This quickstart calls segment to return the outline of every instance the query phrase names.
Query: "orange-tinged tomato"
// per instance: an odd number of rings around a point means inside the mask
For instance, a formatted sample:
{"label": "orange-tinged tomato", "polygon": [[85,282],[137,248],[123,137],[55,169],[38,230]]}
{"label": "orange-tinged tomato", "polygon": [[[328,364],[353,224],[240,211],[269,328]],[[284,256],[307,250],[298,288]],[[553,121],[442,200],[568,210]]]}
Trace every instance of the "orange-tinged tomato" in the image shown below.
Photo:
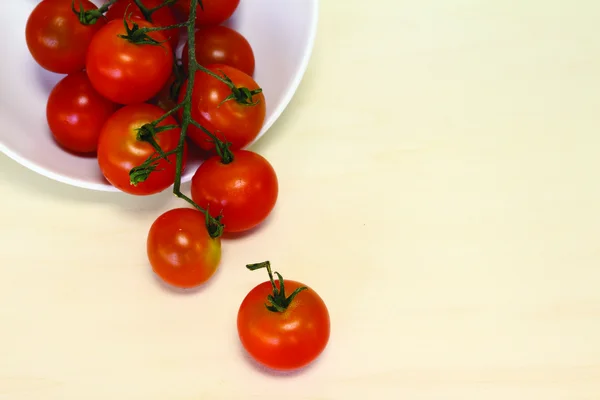
{"label": "orange-tinged tomato", "polygon": [[157,218],[150,228],[147,240],[147,254],[153,270],[163,281],[173,286],[181,288],[192,288],[202,284],[209,280],[217,270],[221,257],[221,244],[220,239],[210,237],[205,223],[206,219],[204,214],[197,210],[189,208],[178,208],[167,211]]}

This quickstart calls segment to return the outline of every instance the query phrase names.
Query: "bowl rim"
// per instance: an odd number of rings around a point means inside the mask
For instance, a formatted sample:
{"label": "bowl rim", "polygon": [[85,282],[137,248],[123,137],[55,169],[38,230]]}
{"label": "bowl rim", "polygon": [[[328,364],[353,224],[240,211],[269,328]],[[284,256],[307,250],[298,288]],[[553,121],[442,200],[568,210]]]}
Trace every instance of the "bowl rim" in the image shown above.
{"label": "bowl rim", "polygon": [[[302,59],[280,103],[273,111],[270,117],[265,121],[261,130],[255,139],[244,148],[248,148],[255,144],[272,126],[275,122],[283,113],[291,101],[303,79],[313,53],[317,32],[319,16],[319,0],[307,0],[310,4],[312,11],[307,43],[304,49]],[[87,181],[82,179],[74,178],[46,169],[34,161],[26,157],[6,146],[4,142],[0,142],[0,151],[14,161],[34,172],[45,177],[64,184],[90,190],[106,192],[120,192],[120,190],[108,183],[96,183]],[[183,173],[181,180],[182,184],[190,181],[193,175],[189,173]]]}

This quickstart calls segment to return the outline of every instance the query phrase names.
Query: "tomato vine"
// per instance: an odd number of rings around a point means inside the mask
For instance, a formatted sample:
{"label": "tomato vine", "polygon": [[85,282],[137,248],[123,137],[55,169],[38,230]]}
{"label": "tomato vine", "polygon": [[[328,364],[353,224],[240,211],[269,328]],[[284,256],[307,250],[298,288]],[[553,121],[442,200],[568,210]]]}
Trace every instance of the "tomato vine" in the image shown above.
{"label": "tomato vine", "polygon": [[[206,209],[200,206],[181,191],[181,182],[184,160],[184,150],[188,129],[192,125],[204,132],[215,145],[217,154],[225,165],[233,161],[233,154],[229,149],[229,143],[222,141],[206,128],[192,118],[191,107],[193,90],[196,72],[200,71],[218,80],[227,86],[232,91],[220,104],[230,101],[234,101],[241,105],[251,107],[257,105],[259,101],[253,97],[263,92],[261,88],[251,90],[245,87],[238,87],[222,70],[220,75],[208,69],[197,62],[195,51],[195,28],[196,16],[198,7],[203,8],[202,0],[190,1],[190,11],[187,21],[176,25],[149,27],[140,27],[125,15],[124,22],[127,34],[121,37],[137,45],[162,45],[147,34],[151,31],[163,31],[179,28],[186,28],[188,36],[187,40],[188,76],[185,88],[181,87],[183,76],[176,58],[174,64],[175,81],[172,87],[171,96],[175,98],[180,90],[185,90],[184,99],[158,119],[139,128],[137,140],[148,142],[157,152],[143,163],[131,169],[129,175],[131,184],[136,185],[146,180],[157,168],[159,160],[164,159],[170,162],[167,157],[176,154],[176,170],[172,194],[185,201],[205,215],[207,228],[211,237],[218,238],[223,234],[224,226],[221,221],[222,216],[213,217]],[[174,149],[164,153],[155,139],[160,132],[172,129],[171,125],[158,127],[158,123],[181,110],[181,131],[179,145]],[[178,0],[166,0],[160,5],[153,8],[148,8],[139,0],[133,0],[146,20],[152,23],[152,14],[163,7],[175,4]],[[94,12],[72,9],[80,16],[80,20],[90,21],[106,11],[115,0],[110,0]]]}

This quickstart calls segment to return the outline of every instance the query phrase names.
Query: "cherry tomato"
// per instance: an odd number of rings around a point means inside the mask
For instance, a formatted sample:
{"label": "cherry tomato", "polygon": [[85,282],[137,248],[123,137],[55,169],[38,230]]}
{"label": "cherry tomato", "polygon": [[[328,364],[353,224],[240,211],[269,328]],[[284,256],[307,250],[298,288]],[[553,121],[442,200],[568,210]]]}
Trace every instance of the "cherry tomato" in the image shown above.
{"label": "cherry tomato", "polygon": [[[195,35],[195,54],[197,62],[204,66],[214,64],[224,64],[236,68],[250,76],[254,75],[255,63],[255,58],[251,46],[244,36],[234,30],[224,26],[212,26],[199,29]],[[189,63],[188,51],[189,47],[186,40],[182,55],[183,64],[186,71]]]}
{"label": "cherry tomato", "polygon": [[81,71],[70,74],[62,79],[53,89],[49,96],[46,109],[46,114],[49,127],[54,138],[61,146],[70,151],[78,153],[94,153],[97,148],[98,139],[102,126],[117,108],[116,104],[98,94],[91,84],[85,72]]}
{"label": "cherry tomato", "polygon": [[[29,17],[26,24],[26,41],[29,51],[36,62],[45,69],[56,73],[67,74],[79,71],[85,67],[86,53],[93,36],[106,22],[100,17],[94,24],[86,25],[82,24],[72,8],[72,0],[44,0],[35,7]],[[97,10],[96,6],[88,0],[79,0],[75,2],[77,11],[80,5],[86,10]]]}
{"label": "cherry tomato", "polygon": [[279,280],[274,281],[268,261],[263,263],[248,265],[249,269],[267,268],[270,280],[258,285],[249,292],[240,305],[237,318],[237,329],[241,343],[251,357],[264,366],[277,370],[292,370],[304,367],[314,361],[326,347],[330,336],[330,319],[328,310],[323,300],[314,290],[299,282],[291,280],[285,280],[278,274]]}
{"label": "cherry tomato", "polygon": [[[240,149],[246,146],[256,138],[263,125],[266,113],[266,105],[263,93],[252,96],[252,101],[258,103],[254,105],[239,104],[236,100],[229,100],[223,103],[226,98],[232,94],[232,90],[224,83],[202,71],[198,71],[195,76],[192,98],[191,112],[194,119],[223,141],[231,142],[231,149]],[[224,65],[213,65],[206,68],[218,75],[226,74],[232,81],[236,87],[245,87],[252,91],[259,88],[258,84],[248,75],[235,68]],[[205,150],[213,150],[215,146],[203,131],[194,126],[190,125],[187,135],[199,146]],[[185,91],[181,90],[179,101],[184,101]],[[184,87],[188,86],[186,80]]]}
{"label": "cherry tomato", "polygon": [[221,257],[221,244],[220,239],[210,237],[205,224],[205,216],[202,212],[189,208],[177,208],[164,213],[151,225],[147,240],[147,254],[153,270],[162,280],[171,285],[182,288],[192,288],[206,282],[215,272],[219,265]]}
{"label": "cherry tomato", "polygon": [[[239,6],[240,0],[202,0],[203,9],[198,5],[197,7],[196,22],[196,26],[207,25],[218,25],[224,22],[230,18]],[[189,16],[191,3],[190,0],[182,0],[175,3],[175,7],[181,11],[185,16]]]}
{"label": "cherry tomato", "polygon": [[[122,21],[125,17],[133,19],[145,19],[143,14],[140,9],[136,4],[134,0],[119,0],[110,7],[105,16],[109,20],[117,19]],[[163,7],[152,13],[149,21],[155,25],[161,27],[171,26],[177,24],[177,20],[169,7]],[[178,47],[180,36],[180,29],[175,28],[163,31],[164,34],[168,39],[173,50]],[[162,4],[164,0],[143,0],[141,3],[148,9],[152,9]]]}
{"label": "cherry tomato", "polygon": [[225,225],[224,232],[239,232],[248,230],[258,225],[267,218],[274,207],[278,196],[278,182],[276,174],[270,163],[259,154],[245,150],[232,151],[233,161],[226,164],[217,156],[213,156],[202,163],[195,173],[192,179],[191,190],[192,199],[200,206],[209,210],[212,216],[216,217],[222,212],[221,222]]}
{"label": "cherry tomato", "polygon": [[[137,139],[138,129],[144,125],[155,121],[164,114],[164,110],[154,105],[140,103],[123,107],[114,113],[105,123],[100,134],[98,145],[98,161],[100,169],[107,180],[113,185],[124,192],[135,195],[151,195],[162,191],[174,184],[176,167],[176,154],[168,155],[169,162],[162,158],[158,162],[156,169],[150,173],[147,179],[134,186],[130,182],[130,169],[142,165],[150,156],[157,156],[156,152],[150,143]],[[180,138],[180,128],[172,129],[160,132],[155,135],[155,140],[165,153],[176,149]],[[157,125],[158,127],[170,125],[177,125],[177,122],[171,115]],[[184,163],[188,152],[184,151]]]}
{"label": "cherry tomato", "polygon": [[[99,30],[90,43],[87,58],[86,69],[91,82],[98,92],[114,102],[121,104],[129,104],[145,102],[157,94],[163,87],[172,73],[173,59],[172,48],[161,31],[154,31],[147,34],[158,42],[164,42],[159,45],[145,44],[135,44],[126,39],[118,36],[127,34],[123,20],[112,20]],[[150,28],[154,27],[151,23],[140,19],[131,19],[128,24],[131,29],[134,23],[141,28],[146,27]]]}

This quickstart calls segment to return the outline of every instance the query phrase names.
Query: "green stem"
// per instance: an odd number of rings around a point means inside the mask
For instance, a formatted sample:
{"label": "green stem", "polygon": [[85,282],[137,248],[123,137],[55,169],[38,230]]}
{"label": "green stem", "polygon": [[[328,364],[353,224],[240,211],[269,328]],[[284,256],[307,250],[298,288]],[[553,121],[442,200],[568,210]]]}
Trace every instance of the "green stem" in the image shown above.
{"label": "green stem", "polygon": [[152,17],[152,13],[155,12],[151,10],[146,7],[142,2],[142,0],[134,0],[135,3],[140,10],[142,14],[147,21],[152,23],[153,22]]}
{"label": "green stem", "polygon": [[159,123],[163,121],[170,116],[174,114],[182,108],[183,104],[179,103],[181,104],[178,104],[172,109],[166,113],[158,119],[153,122],[154,125],[158,125]]}
{"label": "green stem", "polygon": [[[192,120],[191,111],[191,103],[196,69],[194,64],[197,64],[195,54],[195,21],[197,5],[196,2],[191,2],[190,15],[187,23],[188,43],[189,48],[188,52],[190,77],[189,77],[183,102],[183,106],[181,126],[181,135],[178,147],[184,148],[188,128]],[[176,166],[176,173],[173,192],[176,196],[184,200],[205,214],[207,228],[211,237],[215,238],[222,235],[224,227],[220,221],[220,217],[216,218],[212,217],[208,211],[199,206],[192,200],[181,192],[181,179],[183,163],[183,151],[177,153]]]}
{"label": "green stem", "polygon": [[250,264],[246,266],[249,270],[253,271],[264,268],[267,270],[273,293],[268,295],[267,299],[270,304],[264,303],[267,309],[272,312],[285,312],[292,302],[301,291],[309,289],[306,286],[302,286],[298,288],[288,297],[286,298],[284,281],[283,277],[277,272],[274,273],[278,276],[279,290],[275,283],[269,260],[260,263]]}
{"label": "green stem", "polygon": [[205,133],[215,145],[216,151],[218,156],[220,157],[223,164],[227,164],[231,163],[234,159],[233,153],[230,149],[231,143],[222,141],[216,136],[203,126],[196,121],[191,118],[190,123]]}
{"label": "green stem", "polygon": [[110,6],[111,6],[119,0],[110,0],[105,3],[97,9],[89,10],[85,10],[80,0],[79,3],[79,11],[75,7],[75,1],[77,0],[72,0],[72,10],[78,17],[81,24],[86,25],[92,25],[96,23],[108,10]]}
{"label": "green stem", "polygon": [[[178,0],[165,0],[165,2],[160,5],[157,6],[148,10],[148,11],[150,15],[162,8],[168,6],[175,4]],[[136,0],[138,1],[140,0]]]}

